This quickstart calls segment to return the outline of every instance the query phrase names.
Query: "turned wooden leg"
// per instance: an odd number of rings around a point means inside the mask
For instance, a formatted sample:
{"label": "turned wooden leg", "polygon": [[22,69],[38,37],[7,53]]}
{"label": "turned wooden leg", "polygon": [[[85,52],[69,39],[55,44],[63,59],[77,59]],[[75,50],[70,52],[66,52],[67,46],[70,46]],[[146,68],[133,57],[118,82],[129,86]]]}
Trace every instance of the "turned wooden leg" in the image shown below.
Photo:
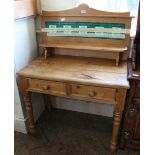
{"label": "turned wooden leg", "polygon": [[21,90],[22,96],[23,94],[25,106],[28,119],[28,121],[29,125],[28,123],[30,133],[33,135],[36,135],[36,129],[34,121],[33,110],[31,99],[30,91],[29,93],[27,90],[28,86],[27,81],[27,79],[23,77],[19,77],[19,85]]}
{"label": "turned wooden leg", "polygon": [[111,152],[115,152],[117,150],[118,146],[118,140],[120,133],[120,128],[122,116],[122,113],[124,109],[125,100],[126,96],[126,89],[120,88],[121,89],[117,89],[116,99],[117,103],[115,106],[115,108],[113,118],[113,125],[112,138],[110,148]]}
{"label": "turned wooden leg", "polygon": [[120,126],[122,113],[120,112],[121,113],[117,112],[114,112],[113,120],[114,118],[113,123],[113,129],[112,134],[111,147],[110,145],[111,152],[115,152],[117,150],[118,146],[118,139],[120,131]]}
{"label": "turned wooden leg", "polygon": [[26,110],[27,115],[28,119],[29,126],[29,130],[32,135],[35,135],[36,133],[36,129],[34,119],[33,113],[33,109],[31,99],[30,94],[28,91],[26,96],[24,96],[24,99]]}

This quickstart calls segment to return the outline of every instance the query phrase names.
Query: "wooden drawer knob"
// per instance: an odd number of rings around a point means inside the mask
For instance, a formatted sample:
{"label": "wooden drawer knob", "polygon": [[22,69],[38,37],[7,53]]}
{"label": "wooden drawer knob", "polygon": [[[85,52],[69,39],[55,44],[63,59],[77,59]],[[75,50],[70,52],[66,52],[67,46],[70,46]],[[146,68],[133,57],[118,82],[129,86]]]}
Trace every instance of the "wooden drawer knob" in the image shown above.
{"label": "wooden drawer knob", "polygon": [[50,86],[46,85],[45,84],[42,88],[45,90],[49,90]]}
{"label": "wooden drawer knob", "polygon": [[94,91],[93,91],[89,93],[89,96],[92,97],[96,96],[96,92]]}

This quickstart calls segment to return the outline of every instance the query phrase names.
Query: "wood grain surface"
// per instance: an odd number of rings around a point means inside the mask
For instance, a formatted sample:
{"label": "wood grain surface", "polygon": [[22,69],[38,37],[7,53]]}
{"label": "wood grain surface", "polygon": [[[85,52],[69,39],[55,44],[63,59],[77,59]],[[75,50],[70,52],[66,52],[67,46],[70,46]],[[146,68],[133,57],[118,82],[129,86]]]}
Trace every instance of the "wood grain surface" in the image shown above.
{"label": "wood grain surface", "polygon": [[47,80],[51,80],[68,82],[79,83],[87,85],[105,86],[112,87],[120,87],[129,88],[129,84],[127,78],[127,66],[126,62],[121,62],[118,68],[112,60],[101,59],[95,58],[74,57],[72,56],[59,56],[55,55],[55,56],[50,57],[46,60],[44,60],[44,57],[39,57],[33,61],[26,67],[19,72],[18,74],[22,76],[25,76],[30,78],[34,78]]}

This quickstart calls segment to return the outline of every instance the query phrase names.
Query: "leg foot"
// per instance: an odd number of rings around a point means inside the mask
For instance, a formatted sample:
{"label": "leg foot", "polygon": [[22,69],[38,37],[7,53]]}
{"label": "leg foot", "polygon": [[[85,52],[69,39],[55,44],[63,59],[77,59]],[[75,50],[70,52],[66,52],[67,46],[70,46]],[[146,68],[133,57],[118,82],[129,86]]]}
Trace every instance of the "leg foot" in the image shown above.
{"label": "leg foot", "polygon": [[111,152],[115,152],[117,150],[118,146],[118,138],[120,130],[120,125],[122,113],[120,112],[114,112],[113,128],[112,135],[111,145],[110,148]]}

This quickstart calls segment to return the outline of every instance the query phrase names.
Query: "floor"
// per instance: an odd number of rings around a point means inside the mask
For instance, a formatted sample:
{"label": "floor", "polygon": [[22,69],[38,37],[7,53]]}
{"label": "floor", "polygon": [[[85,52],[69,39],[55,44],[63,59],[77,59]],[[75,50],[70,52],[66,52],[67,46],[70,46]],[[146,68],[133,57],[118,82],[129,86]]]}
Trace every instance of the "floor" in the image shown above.
{"label": "floor", "polygon": [[[26,135],[15,131],[15,155],[111,155],[109,148],[109,144],[111,137],[112,122],[112,118],[106,117],[87,114],[82,113],[63,110],[53,109],[51,112],[45,111],[37,123],[37,129],[38,133],[36,137],[32,137],[31,135]],[[140,155],[140,153],[135,151],[125,149],[124,150],[119,149],[114,155]]]}

